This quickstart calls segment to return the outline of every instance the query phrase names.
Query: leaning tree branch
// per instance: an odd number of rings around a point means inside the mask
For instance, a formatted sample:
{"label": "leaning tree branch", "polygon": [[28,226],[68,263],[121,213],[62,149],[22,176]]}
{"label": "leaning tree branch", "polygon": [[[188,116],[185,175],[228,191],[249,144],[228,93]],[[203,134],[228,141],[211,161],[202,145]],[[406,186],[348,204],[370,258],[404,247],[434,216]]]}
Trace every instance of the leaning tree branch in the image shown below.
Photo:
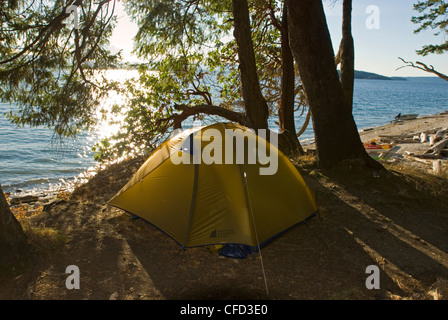
{"label": "leaning tree branch", "polygon": [[298,136],[296,137],[299,137],[304,133],[308,126],[311,118],[311,112],[309,108],[308,109],[308,113],[307,113],[305,121],[303,125],[302,126],[302,127],[296,135]]}
{"label": "leaning tree branch", "polygon": [[267,3],[267,7],[269,11],[269,15],[271,19],[272,23],[275,28],[281,32],[284,31],[284,26],[282,26],[282,25],[276,17],[274,8],[271,3]]}
{"label": "leaning tree branch", "polygon": [[174,108],[175,109],[182,112],[180,113],[173,114],[167,118],[161,120],[158,122],[167,121],[173,121],[173,128],[177,129],[181,128],[182,122],[191,116],[201,114],[213,115],[220,116],[230,121],[239,123],[239,124],[247,126],[249,122],[247,117],[245,113],[233,111],[219,106],[209,105],[197,105],[193,106],[185,105],[175,105]]}
{"label": "leaning tree branch", "polygon": [[435,70],[433,66],[431,64],[429,67],[425,64],[419,61],[418,61],[414,63],[409,61],[405,61],[403,58],[399,57],[399,58],[403,63],[407,64],[396,69],[398,70],[405,67],[411,67],[422,70],[426,72],[432,73],[436,75],[440,78],[446,81],[448,81],[448,75],[446,75]]}

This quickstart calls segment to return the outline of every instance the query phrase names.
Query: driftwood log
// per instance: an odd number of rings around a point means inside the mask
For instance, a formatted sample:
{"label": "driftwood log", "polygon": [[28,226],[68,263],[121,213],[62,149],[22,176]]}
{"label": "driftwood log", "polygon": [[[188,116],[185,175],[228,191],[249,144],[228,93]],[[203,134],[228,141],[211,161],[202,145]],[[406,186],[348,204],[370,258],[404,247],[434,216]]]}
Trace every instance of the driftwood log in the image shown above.
{"label": "driftwood log", "polygon": [[380,141],[382,142],[391,143],[389,142],[398,143],[414,143],[418,142],[413,139],[413,135],[379,135]]}
{"label": "driftwood log", "polygon": [[448,130],[447,128],[446,128],[442,130],[438,130],[435,134],[430,136],[430,146],[433,146],[436,142],[440,141],[444,138],[445,134]]}
{"label": "driftwood log", "polygon": [[406,143],[411,143],[426,142],[432,136],[435,142],[442,139],[446,132],[448,134],[448,128],[442,128],[438,127],[440,128],[431,129],[424,131],[416,133],[408,133],[397,135],[378,135],[381,142]]}
{"label": "driftwood log", "polygon": [[437,153],[437,154],[441,152],[441,150],[445,148],[445,147],[448,143],[448,137],[447,137],[433,145],[430,149],[429,149],[424,153]]}
{"label": "driftwood log", "polygon": [[419,155],[415,155],[416,157],[425,158],[439,158],[443,155],[441,155],[442,151],[448,144],[448,138],[444,138],[444,139],[434,144],[431,148],[427,149],[424,153]]}

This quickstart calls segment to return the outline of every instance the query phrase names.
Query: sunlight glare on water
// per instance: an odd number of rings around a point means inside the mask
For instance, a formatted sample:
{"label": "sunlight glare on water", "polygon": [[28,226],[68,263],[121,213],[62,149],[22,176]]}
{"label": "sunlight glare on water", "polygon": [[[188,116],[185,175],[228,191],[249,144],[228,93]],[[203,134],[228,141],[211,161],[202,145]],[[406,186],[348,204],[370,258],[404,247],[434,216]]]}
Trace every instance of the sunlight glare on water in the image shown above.
{"label": "sunlight glare on water", "polygon": [[[105,99],[101,103],[101,108],[97,111],[98,123],[91,134],[96,141],[109,137],[117,133],[120,127],[120,122],[124,117],[123,113],[119,114],[112,114],[111,111],[115,104],[123,106],[126,102],[124,94],[116,91],[111,91]],[[138,70],[122,70],[118,69],[116,70],[105,70],[105,77],[110,80],[120,82],[122,85],[127,80],[138,78]]]}

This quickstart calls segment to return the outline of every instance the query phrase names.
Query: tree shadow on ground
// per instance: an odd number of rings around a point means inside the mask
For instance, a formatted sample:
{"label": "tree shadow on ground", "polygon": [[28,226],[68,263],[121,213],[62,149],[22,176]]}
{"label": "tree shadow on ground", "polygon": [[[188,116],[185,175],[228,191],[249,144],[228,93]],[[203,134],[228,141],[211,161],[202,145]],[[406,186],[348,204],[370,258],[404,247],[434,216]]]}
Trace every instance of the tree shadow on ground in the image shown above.
{"label": "tree shadow on ground", "polygon": [[376,264],[400,286],[406,295],[426,294],[428,287],[439,278],[448,278],[448,216],[445,209],[448,202],[446,181],[430,175],[419,176],[414,173],[412,175],[391,170],[384,170],[377,176],[366,170],[353,169],[348,166],[318,173],[318,178],[313,180],[320,185],[319,190],[329,190],[324,197],[320,198],[320,205],[329,210],[340,207],[342,201],[351,209],[341,210],[334,217],[352,236],[366,252],[376,260]]}

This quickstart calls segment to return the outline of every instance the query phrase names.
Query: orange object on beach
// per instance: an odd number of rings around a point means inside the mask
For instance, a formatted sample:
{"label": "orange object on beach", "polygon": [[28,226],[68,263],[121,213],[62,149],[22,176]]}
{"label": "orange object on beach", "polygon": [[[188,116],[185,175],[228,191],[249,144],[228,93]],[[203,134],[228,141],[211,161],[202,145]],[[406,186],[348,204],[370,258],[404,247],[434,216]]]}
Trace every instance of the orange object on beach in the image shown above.
{"label": "orange object on beach", "polygon": [[372,140],[371,142],[367,142],[363,144],[366,150],[373,150],[390,149],[391,147],[391,145],[387,144],[380,144],[376,143],[376,140]]}

